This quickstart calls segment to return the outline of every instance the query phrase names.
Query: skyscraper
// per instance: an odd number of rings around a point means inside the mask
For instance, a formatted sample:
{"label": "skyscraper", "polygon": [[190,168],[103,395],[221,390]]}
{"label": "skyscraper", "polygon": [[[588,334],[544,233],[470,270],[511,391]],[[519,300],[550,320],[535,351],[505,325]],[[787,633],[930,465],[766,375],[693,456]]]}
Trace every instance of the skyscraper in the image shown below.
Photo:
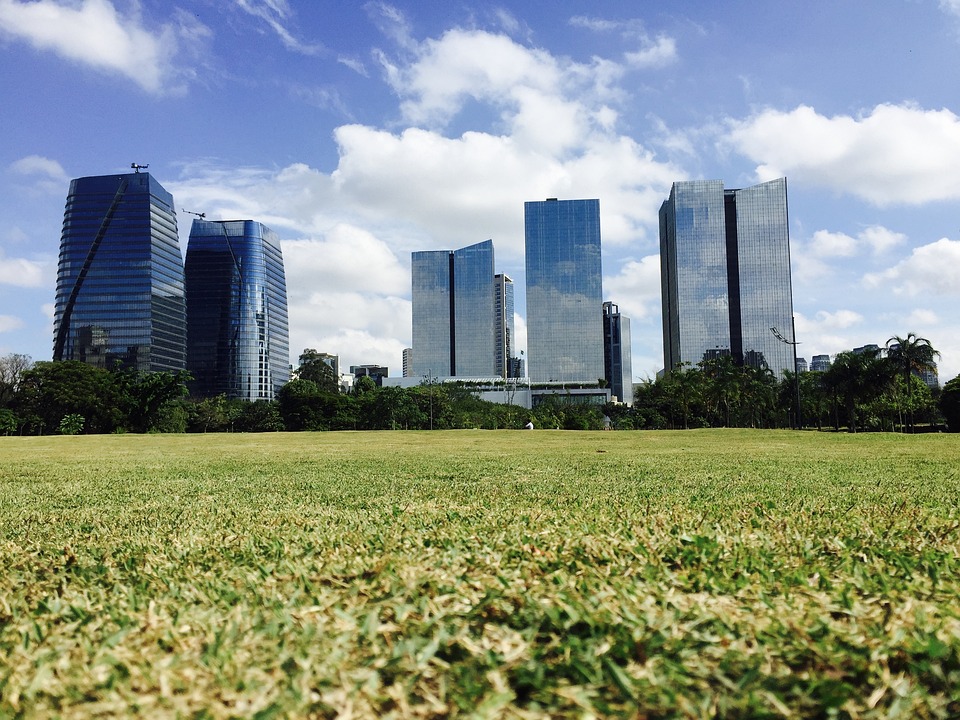
{"label": "skyscraper", "polygon": [[109,368],[116,363],[141,371],[176,371],[185,369],[186,356],[184,274],[172,196],[149,173],[136,173],[87,177],[72,180],[66,202],[60,248],[54,318],[54,360],[79,360]]}
{"label": "skyscraper", "polygon": [[792,329],[792,295],[785,177],[748,188],[725,190],[721,181],[692,181],[675,183],[660,210],[660,243],[664,353],[665,369],[670,370],[682,362],[692,364],[729,354],[737,364],[769,368],[779,377],[795,368]]}
{"label": "skyscraper", "polygon": [[618,305],[611,302],[603,302],[604,357],[605,371],[604,376],[608,383],[612,394],[621,402],[629,405],[633,405],[632,355],[630,325],[630,319],[620,314]]}
{"label": "skyscraper", "polygon": [[492,241],[488,240],[454,251],[420,251],[412,253],[413,375],[418,376],[449,377],[491,377],[496,376],[494,326],[494,254]]}
{"label": "skyscraper", "polygon": [[495,332],[495,366],[496,374],[503,378],[514,377],[514,364],[510,361],[513,357],[514,321],[514,285],[512,279],[506,275],[501,273],[494,276]]}
{"label": "skyscraper", "polygon": [[528,345],[528,374],[533,382],[595,382],[604,376],[599,200],[548,200],[525,203],[526,294]]}
{"label": "skyscraper", "polygon": [[246,400],[273,399],[279,388],[289,380],[289,350],[286,284],[281,248],[277,235],[259,222],[245,220],[216,222],[197,219],[192,224],[186,258],[187,338],[188,342],[187,367],[194,377],[192,393],[205,398],[222,394]]}

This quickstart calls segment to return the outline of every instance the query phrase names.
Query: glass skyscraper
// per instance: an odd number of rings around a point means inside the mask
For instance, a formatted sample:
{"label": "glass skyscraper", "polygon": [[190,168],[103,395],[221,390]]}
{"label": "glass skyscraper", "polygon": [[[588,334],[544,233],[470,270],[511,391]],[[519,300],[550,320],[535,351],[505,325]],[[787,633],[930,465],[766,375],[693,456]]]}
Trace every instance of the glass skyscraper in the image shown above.
{"label": "glass skyscraper", "polygon": [[54,360],[78,360],[104,367],[112,367],[116,364],[142,371],[176,371],[185,369],[186,355],[184,273],[172,196],[149,173],[134,173],[72,179],[65,208],[59,257],[54,322]]}
{"label": "glass skyscraper", "polygon": [[[794,371],[794,349],[792,345],[792,295],[787,208],[786,182],[783,178],[743,189],[724,189],[721,181],[692,181],[675,183],[660,210],[660,245],[665,369],[670,370],[682,362],[693,365],[723,355],[731,355],[737,364],[769,368],[780,378],[784,370]],[[775,328],[788,343],[778,338],[771,328]]]}
{"label": "glass skyscraper", "polygon": [[514,300],[514,285],[512,279],[507,275],[500,273],[495,276],[494,281],[495,315],[495,366],[496,374],[503,378],[514,377],[515,363],[511,362],[513,358],[514,322],[515,305]]}
{"label": "glass skyscraper", "polygon": [[490,378],[496,375],[494,325],[494,253],[492,241],[488,240],[453,251],[414,251],[411,256],[413,340],[413,376]]}
{"label": "glass skyscraper", "polygon": [[599,200],[549,200],[525,203],[526,297],[528,345],[528,375],[533,382],[568,382],[595,383],[604,376],[602,313],[601,258]]}
{"label": "glass skyscraper", "polygon": [[605,377],[613,395],[621,402],[629,405],[633,405],[632,355],[630,325],[630,319],[621,315],[618,305],[611,302],[603,302],[604,353]]}
{"label": "glass skyscraper", "polygon": [[190,390],[195,396],[210,397],[221,394],[245,400],[270,400],[289,379],[289,345],[286,282],[280,243],[277,235],[259,222],[245,220],[216,222],[197,219],[192,224],[186,258],[187,340],[187,367],[195,379]]}

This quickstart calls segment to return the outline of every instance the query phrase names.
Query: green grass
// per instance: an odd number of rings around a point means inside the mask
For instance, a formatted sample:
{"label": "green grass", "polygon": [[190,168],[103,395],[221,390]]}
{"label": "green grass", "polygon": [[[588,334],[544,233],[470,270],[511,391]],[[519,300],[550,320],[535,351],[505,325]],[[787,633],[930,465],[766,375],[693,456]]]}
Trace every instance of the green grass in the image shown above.
{"label": "green grass", "polygon": [[855,435],[717,430],[661,433],[475,432],[0,438],[0,717],[119,715],[221,717],[445,717],[763,717],[940,718],[960,716],[960,436]]}

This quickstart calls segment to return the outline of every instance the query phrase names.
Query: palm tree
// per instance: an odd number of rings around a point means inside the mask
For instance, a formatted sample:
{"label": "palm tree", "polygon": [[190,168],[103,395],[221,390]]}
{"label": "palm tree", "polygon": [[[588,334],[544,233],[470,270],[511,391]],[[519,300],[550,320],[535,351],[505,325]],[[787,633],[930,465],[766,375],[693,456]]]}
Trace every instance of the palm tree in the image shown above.
{"label": "palm tree", "polygon": [[936,371],[935,359],[940,356],[939,352],[933,348],[929,340],[918,336],[910,331],[905,337],[895,336],[890,338],[886,344],[887,356],[902,373],[907,387],[910,431],[913,432],[912,385],[912,374],[920,375],[925,371]]}

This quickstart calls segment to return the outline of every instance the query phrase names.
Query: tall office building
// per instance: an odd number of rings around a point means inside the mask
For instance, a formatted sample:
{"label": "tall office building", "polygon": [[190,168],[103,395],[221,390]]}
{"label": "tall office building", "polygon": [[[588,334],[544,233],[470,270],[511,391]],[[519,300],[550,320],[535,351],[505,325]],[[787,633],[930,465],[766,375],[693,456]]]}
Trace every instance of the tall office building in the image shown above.
{"label": "tall office building", "polygon": [[570,382],[595,383],[604,376],[599,200],[549,200],[525,203],[526,296],[528,345],[528,374],[533,382]]}
{"label": "tall office building", "polygon": [[737,364],[769,368],[778,376],[795,369],[792,321],[793,316],[787,208],[786,179],[782,178],[747,188],[725,190],[721,181],[692,181],[675,183],[660,210],[660,243],[664,353],[665,369],[670,370],[682,362],[693,365],[718,356],[731,355]]}
{"label": "tall office building", "polygon": [[632,356],[630,326],[630,319],[620,314],[618,305],[611,302],[603,302],[604,357],[605,377],[611,390],[611,394],[621,402],[629,405],[633,405]]}
{"label": "tall office building", "polygon": [[78,360],[104,367],[120,365],[142,371],[176,371],[185,369],[186,351],[184,289],[184,273],[172,196],[149,173],[134,173],[72,179],[65,207],[59,258],[54,319],[54,360]]}
{"label": "tall office building", "polygon": [[194,377],[191,392],[201,398],[225,394],[229,397],[253,401],[274,399],[276,393],[289,379],[290,371],[286,282],[280,243],[277,235],[259,222],[245,220],[216,222],[197,219],[192,224],[186,258],[187,338],[188,342],[187,367]]}
{"label": "tall office building", "polygon": [[494,253],[492,241],[488,240],[454,251],[420,251],[412,253],[412,264],[413,372],[414,376],[487,378],[496,376],[494,326]]}
{"label": "tall office building", "polygon": [[414,377],[413,366],[413,352],[412,348],[404,348],[402,351],[402,377]]}
{"label": "tall office building", "polygon": [[495,366],[496,374],[503,378],[516,377],[514,363],[511,362],[514,350],[514,285],[512,279],[506,275],[501,273],[494,276],[495,336]]}

